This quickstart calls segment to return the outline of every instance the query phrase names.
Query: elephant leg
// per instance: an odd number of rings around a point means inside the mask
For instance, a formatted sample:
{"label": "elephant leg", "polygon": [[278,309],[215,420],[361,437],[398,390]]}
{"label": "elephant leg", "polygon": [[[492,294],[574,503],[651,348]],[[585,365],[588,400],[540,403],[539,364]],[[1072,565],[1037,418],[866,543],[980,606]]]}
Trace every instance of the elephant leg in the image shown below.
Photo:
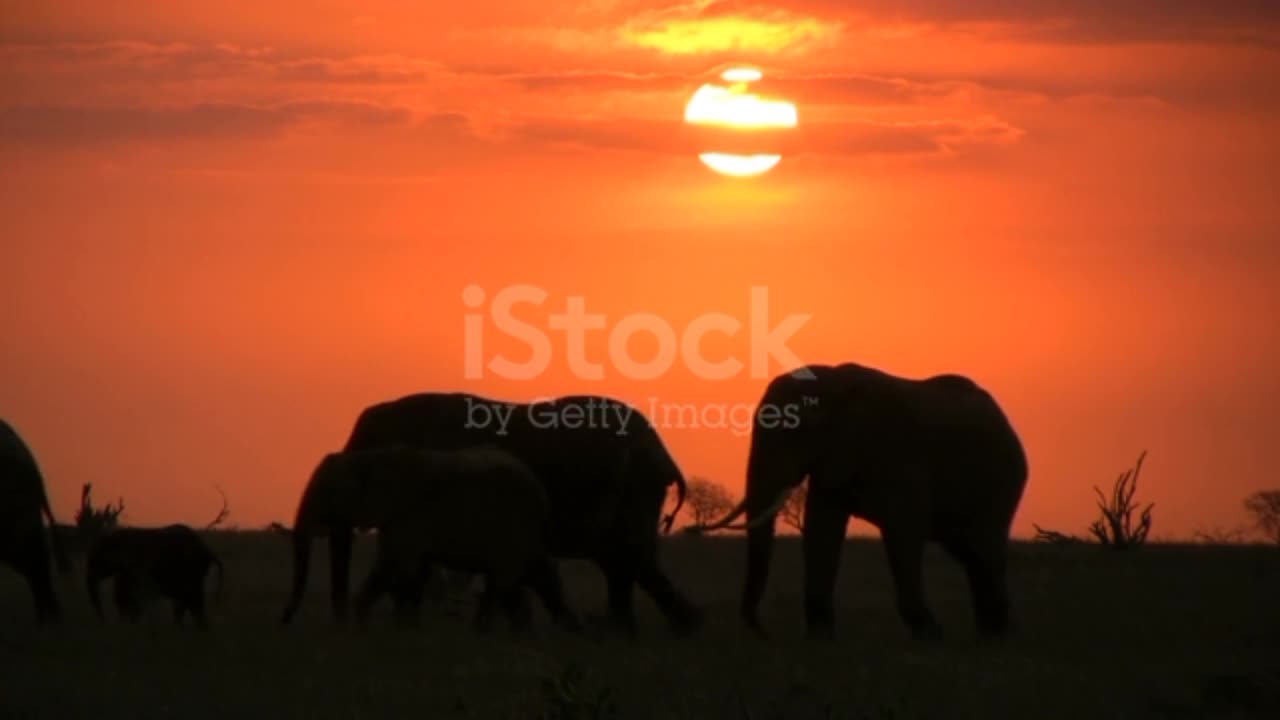
{"label": "elephant leg", "polygon": [[841,509],[833,507],[819,498],[820,493],[811,490],[806,508],[802,545],[804,561],[805,617],[808,634],[812,637],[833,637],[835,623],[833,599],[836,579],[848,521],[848,514]]}
{"label": "elephant leg", "polygon": [[207,622],[202,577],[198,576],[191,579],[185,589],[185,603],[191,614],[196,627],[202,629],[207,628]]}
{"label": "elephant leg", "polygon": [[131,623],[138,623],[142,617],[142,607],[135,580],[130,573],[121,573],[114,579],[114,594],[113,599],[120,617]]}
{"label": "elephant leg", "polygon": [[329,538],[331,591],[331,605],[335,619],[340,622],[345,621],[348,615],[349,601],[350,563],[354,539],[353,529],[340,527],[331,529]]}
{"label": "elephant leg", "polygon": [[532,630],[532,611],[523,587],[517,585],[503,589],[499,595],[505,615],[506,614],[512,630],[519,633],[524,633]]}
{"label": "elephant leg", "polygon": [[556,625],[571,632],[579,632],[582,628],[581,623],[575,614],[568,606],[565,600],[563,584],[556,566],[549,558],[536,564],[530,576],[529,584],[546,609]]}
{"label": "elephant leg", "polygon": [[393,615],[398,623],[405,626],[414,627],[420,624],[421,616],[421,609],[425,594],[425,586],[420,576],[413,574],[402,574],[395,578],[391,586],[391,593],[394,606]]}
{"label": "elephant leg", "polygon": [[614,624],[628,634],[634,636],[637,632],[637,624],[634,607],[634,588],[635,578],[633,569],[628,561],[614,560],[603,565],[606,581],[610,617]]}
{"label": "elephant leg", "polygon": [[649,595],[662,612],[675,632],[682,635],[687,635],[697,631],[704,623],[704,615],[701,609],[696,606],[680,593],[658,565],[656,549],[651,549],[644,552],[635,567],[635,578],[640,587]]}
{"label": "elephant leg", "polygon": [[389,572],[383,563],[378,563],[372,569],[359,590],[355,599],[354,608],[357,621],[362,623],[367,622],[371,608],[376,602],[388,589],[390,583]]}
{"label": "elephant leg", "polygon": [[26,581],[33,600],[38,625],[46,625],[58,622],[61,618],[61,608],[56,597],[53,586],[47,546],[43,532],[38,532],[28,534],[12,549],[13,553],[7,558],[12,566]]}
{"label": "elephant leg", "polygon": [[173,616],[175,625],[182,625],[188,609],[187,601],[183,594],[177,592],[172,599]]}
{"label": "elephant leg", "polygon": [[993,636],[1005,634],[1011,629],[1011,614],[1005,572],[1008,540],[1002,538],[984,543],[955,538],[943,542],[944,548],[965,570],[969,583],[977,628],[982,635]]}
{"label": "elephant leg", "polygon": [[897,610],[916,638],[923,640],[935,640],[941,637],[941,628],[926,604],[923,584],[922,569],[925,535],[914,528],[884,528],[881,532],[895,587]]}
{"label": "elephant leg", "polygon": [[491,576],[486,575],[484,587],[478,599],[475,618],[472,624],[479,633],[488,633],[491,629],[498,602],[498,592]]}

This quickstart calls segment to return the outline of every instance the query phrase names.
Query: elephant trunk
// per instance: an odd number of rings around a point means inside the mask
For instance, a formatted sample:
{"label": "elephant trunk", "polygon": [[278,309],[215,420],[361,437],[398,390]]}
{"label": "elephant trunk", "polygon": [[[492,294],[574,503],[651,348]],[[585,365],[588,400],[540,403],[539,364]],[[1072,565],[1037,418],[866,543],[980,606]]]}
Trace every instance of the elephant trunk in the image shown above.
{"label": "elephant trunk", "polygon": [[747,566],[740,611],[746,625],[758,633],[764,633],[757,613],[767,585],[775,534],[776,514],[792,488],[803,479],[803,471],[786,462],[786,449],[761,442],[760,433],[753,440],[748,463],[746,494],[741,506],[747,517]]}
{"label": "elephant trunk", "polygon": [[311,543],[312,539],[310,529],[301,523],[295,525],[292,532],[293,548],[293,583],[289,601],[281,619],[282,624],[288,624],[293,618],[300,606],[305,593],[309,572]]}
{"label": "elephant trunk", "polygon": [[663,534],[669,534],[672,528],[678,513],[685,502],[687,494],[687,483],[683,475],[677,472],[674,482],[677,489],[677,498],[675,506],[672,510],[663,520]]}

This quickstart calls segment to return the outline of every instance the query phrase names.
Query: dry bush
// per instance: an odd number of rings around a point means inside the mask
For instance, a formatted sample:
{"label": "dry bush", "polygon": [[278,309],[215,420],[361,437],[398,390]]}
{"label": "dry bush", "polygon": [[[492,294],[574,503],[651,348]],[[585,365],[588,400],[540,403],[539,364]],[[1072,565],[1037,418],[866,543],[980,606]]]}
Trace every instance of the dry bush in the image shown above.
{"label": "dry bush", "polygon": [[1146,454],[1145,449],[1139,456],[1135,466],[1121,474],[1117,479],[1109,497],[1095,485],[1101,517],[1089,527],[1090,533],[1105,547],[1120,550],[1139,547],[1145,543],[1151,529],[1153,502],[1141,510],[1135,524],[1134,515],[1139,506],[1134,500],[1137,483]]}

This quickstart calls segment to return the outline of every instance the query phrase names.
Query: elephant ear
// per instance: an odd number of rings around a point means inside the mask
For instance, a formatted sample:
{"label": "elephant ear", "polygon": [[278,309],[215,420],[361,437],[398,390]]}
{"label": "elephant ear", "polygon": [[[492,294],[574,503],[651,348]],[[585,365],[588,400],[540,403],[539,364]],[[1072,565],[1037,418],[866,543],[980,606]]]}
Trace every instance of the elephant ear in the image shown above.
{"label": "elephant ear", "polygon": [[810,477],[815,485],[827,487],[838,487],[856,483],[860,476],[877,475],[901,461],[919,435],[919,422],[913,411],[888,389],[875,384],[850,384],[833,387],[821,399],[822,406],[816,426],[818,432]]}

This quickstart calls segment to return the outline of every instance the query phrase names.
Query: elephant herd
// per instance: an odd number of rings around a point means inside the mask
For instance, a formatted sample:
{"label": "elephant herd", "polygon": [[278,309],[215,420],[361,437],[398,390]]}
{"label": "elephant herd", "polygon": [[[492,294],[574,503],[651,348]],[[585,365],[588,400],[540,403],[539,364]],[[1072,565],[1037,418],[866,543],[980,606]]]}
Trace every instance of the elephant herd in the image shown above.
{"label": "elephant herd", "polygon": [[[324,455],[303,490],[291,533],[293,580],[281,622],[292,622],[306,593],[314,538],[328,539],[331,613],[341,621],[351,613],[350,564],[355,532],[376,530],[374,565],[354,596],[354,615],[363,620],[380,597],[390,596],[400,614],[411,612],[422,602],[426,573],[437,567],[476,574],[486,579],[475,622],[486,627],[499,609],[518,627],[528,623],[527,594],[535,596],[556,624],[571,631],[581,626],[565,600],[556,560],[570,557],[594,563],[606,581],[610,620],[631,633],[637,628],[632,597],[637,586],[650,596],[676,633],[693,633],[704,623],[704,612],[672,583],[658,562],[659,536],[670,529],[686,495],[684,476],[651,422],[636,408],[605,396],[575,395],[534,403],[505,402],[465,393],[422,393],[371,406],[360,414],[343,450]],[[1003,411],[989,393],[966,377],[951,374],[912,380],[852,364],[804,366],[771,379],[753,417],[745,497],[724,519],[689,531],[746,530],[746,568],[740,610],[745,625],[763,635],[758,609],[767,585],[777,514],[794,488],[808,478],[803,531],[804,611],[809,634],[828,635],[834,630],[834,584],[849,517],[864,519],[880,529],[894,584],[898,614],[917,638],[937,638],[941,631],[925,599],[922,571],[924,545],[939,543],[967,574],[977,626],[982,634],[1001,635],[1013,627],[1005,568],[1010,527],[1029,474],[1023,446]],[[102,614],[96,584],[106,577],[116,578],[115,604],[124,617],[137,617],[139,587],[149,584],[173,600],[176,620],[187,614],[204,621],[203,579],[208,570],[222,565],[185,525],[162,528],[117,530],[90,549],[88,577],[92,605]],[[54,524],[40,471],[28,447],[11,427],[0,420],[0,559],[27,578],[41,623],[60,617],[49,556],[65,572],[67,558],[53,531],[47,544],[42,520]],[[662,516],[668,488],[677,488],[675,511]]]}

